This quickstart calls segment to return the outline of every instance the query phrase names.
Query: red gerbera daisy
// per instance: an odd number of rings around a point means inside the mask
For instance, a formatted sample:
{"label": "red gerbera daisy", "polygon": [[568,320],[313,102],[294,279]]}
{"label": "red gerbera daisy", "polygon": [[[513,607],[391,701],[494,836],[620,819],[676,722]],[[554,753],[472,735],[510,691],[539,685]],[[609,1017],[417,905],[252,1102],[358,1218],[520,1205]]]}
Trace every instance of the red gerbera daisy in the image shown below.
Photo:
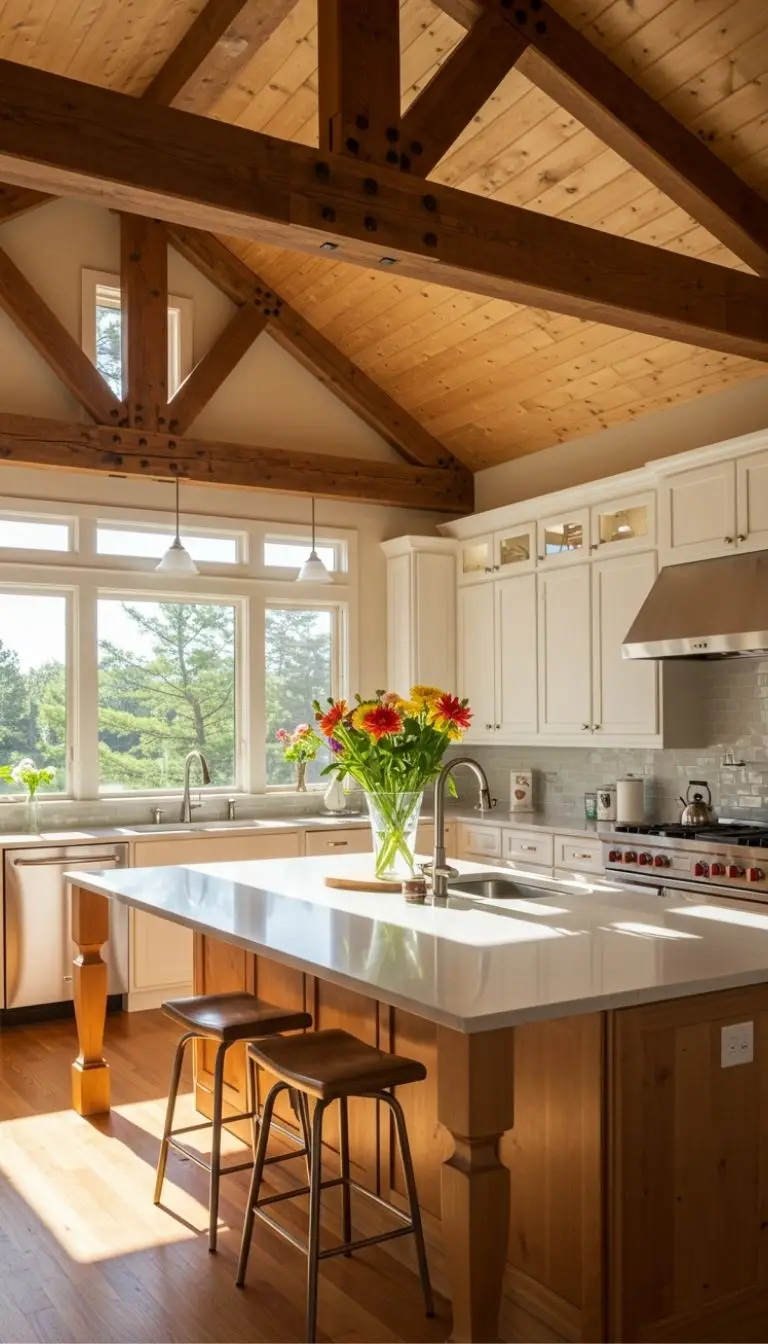
{"label": "red gerbera daisy", "polygon": [[383,736],[395,735],[401,731],[403,726],[402,716],[393,707],[381,704],[371,709],[361,717],[361,726],[377,743]]}
{"label": "red gerbera daisy", "polygon": [[468,705],[457,697],[446,693],[439,696],[434,703],[430,716],[430,721],[439,731],[447,734],[452,740],[456,740],[469,728],[471,723],[472,713]]}
{"label": "red gerbera daisy", "polygon": [[340,721],[344,718],[348,711],[348,706],[346,700],[339,700],[332,705],[326,713],[322,714],[318,713],[316,716],[322,733],[327,737],[332,737],[334,730]]}

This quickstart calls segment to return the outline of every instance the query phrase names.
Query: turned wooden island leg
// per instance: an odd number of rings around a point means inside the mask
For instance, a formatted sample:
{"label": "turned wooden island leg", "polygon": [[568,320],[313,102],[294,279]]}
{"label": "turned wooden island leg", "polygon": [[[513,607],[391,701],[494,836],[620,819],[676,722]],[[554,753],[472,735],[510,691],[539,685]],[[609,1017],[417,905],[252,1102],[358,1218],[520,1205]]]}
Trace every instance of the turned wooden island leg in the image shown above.
{"label": "turned wooden island leg", "polygon": [[102,1055],[107,1004],[108,969],[101,956],[101,948],[108,938],[109,926],[109,900],[104,896],[73,885],[71,889],[72,913],[72,937],[78,949],[73,972],[74,1004],[78,1035],[79,1055],[72,1065],[72,1106],[80,1115],[87,1116],[110,1111],[110,1086],[109,1067]]}
{"label": "turned wooden island leg", "polygon": [[489,1341],[499,1339],[499,1314],[509,1233],[510,1205],[510,1175],[499,1159],[499,1138],[513,1125],[514,1059],[514,1033],[512,1029],[466,1034],[438,1027],[438,1118],[452,1136],[455,1150],[442,1166],[441,1193],[442,1234],[453,1305],[453,1341]]}

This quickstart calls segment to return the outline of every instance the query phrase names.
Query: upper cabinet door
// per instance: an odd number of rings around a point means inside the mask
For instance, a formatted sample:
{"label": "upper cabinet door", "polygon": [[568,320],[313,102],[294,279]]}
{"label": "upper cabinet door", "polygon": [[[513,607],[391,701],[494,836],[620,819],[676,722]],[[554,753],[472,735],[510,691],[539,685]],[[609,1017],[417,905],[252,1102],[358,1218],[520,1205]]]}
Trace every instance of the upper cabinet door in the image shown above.
{"label": "upper cabinet door", "polygon": [[655,552],[647,552],[597,560],[592,566],[592,609],[594,652],[594,684],[593,689],[594,735],[602,737],[618,736],[625,740],[637,737],[655,737],[659,731],[658,665],[654,660],[626,660],[622,658],[622,644],[630,626],[652,586],[657,570]]}
{"label": "upper cabinet door", "polygon": [[548,736],[574,736],[586,743],[591,740],[591,691],[592,687],[591,650],[590,589],[591,565],[583,564],[538,573],[539,733]]}
{"label": "upper cabinet door", "polygon": [[591,511],[591,551],[599,555],[624,554],[629,551],[653,548],[656,543],[655,493],[650,491],[633,496],[616,499],[594,506]]}
{"label": "upper cabinet door", "polygon": [[534,569],[536,561],[536,523],[511,525],[507,530],[494,533],[494,572],[500,576],[515,575]]}
{"label": "upper cabinet door", "polygon": [[495,649],[494,618],[495,596],[493,584],[474,584],[461,589],[458,594],[458,628],[457,651],[459,696],[468,698],[473,717],[467,740],[472,741],[492,740],[495,732]]}
{"label": "upper cabinet door", "polygon": [[539,521],[537,531],[537,550],[539,563],[554,564],[568,563],[586,558],[589,553],[589,508],[579,508]]}
{"label": "upper cabinet door", "polygon": [[662,563],[677,563],[709,558],[730,553],[736,549],[736,464],[732,460],[714,463],[666,477],[660,484],[659,495],[661,531],[660,546]]}
{"label": "upper cabinet door", "polygon": [[495,585],[496,609],[496,673],[498,738],[503,741],[514,741],[522,737],[536,735],[538,726],[536,575],[529,574],[500,580]]}
{"label": "upper cabinet door", "polygon": [[494,537],[492,533],[482,536],[467,539],[460,542],[457,558],[457,575],[459,584],[474,583],[492,576],[494,571]]}
{"label": "upper cabinet door", "polygon": [[759,550],[768,548],[768,450],[742,457],[736,461],[737,513],[737,546],[739,550]]}

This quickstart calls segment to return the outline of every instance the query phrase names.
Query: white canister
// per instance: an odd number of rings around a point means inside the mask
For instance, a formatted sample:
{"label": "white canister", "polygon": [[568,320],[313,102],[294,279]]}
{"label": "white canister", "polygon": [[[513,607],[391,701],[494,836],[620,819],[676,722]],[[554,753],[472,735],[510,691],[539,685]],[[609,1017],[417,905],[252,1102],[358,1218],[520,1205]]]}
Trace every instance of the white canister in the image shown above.
{"label": "white canister", "polygon": [[616,821],[616,784],[602,786],[597,789],[597,817],[598,821]]}
{"label": "white canister", "polygon": [[643,822],[645,818],[644,797],[644,782],[642,778],[629,775],[617,782],[616,793],[616,819],[619,823],[628,824],[638,824]]}

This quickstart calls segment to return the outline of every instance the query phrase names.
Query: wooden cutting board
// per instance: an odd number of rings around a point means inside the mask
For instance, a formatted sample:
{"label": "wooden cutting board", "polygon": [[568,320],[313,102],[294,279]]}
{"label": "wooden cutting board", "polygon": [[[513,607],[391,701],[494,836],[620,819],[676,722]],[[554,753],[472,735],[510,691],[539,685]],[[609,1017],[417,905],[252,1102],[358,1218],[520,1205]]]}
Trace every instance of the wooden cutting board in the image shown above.
{"label": "wooden cutting board", "polygon": [[335,889],[374,892],[401,892],[401,884],[396,881],[386,881],[373,878],[337,877],[330,874],[324,878],[324,883],[327,887]]}

